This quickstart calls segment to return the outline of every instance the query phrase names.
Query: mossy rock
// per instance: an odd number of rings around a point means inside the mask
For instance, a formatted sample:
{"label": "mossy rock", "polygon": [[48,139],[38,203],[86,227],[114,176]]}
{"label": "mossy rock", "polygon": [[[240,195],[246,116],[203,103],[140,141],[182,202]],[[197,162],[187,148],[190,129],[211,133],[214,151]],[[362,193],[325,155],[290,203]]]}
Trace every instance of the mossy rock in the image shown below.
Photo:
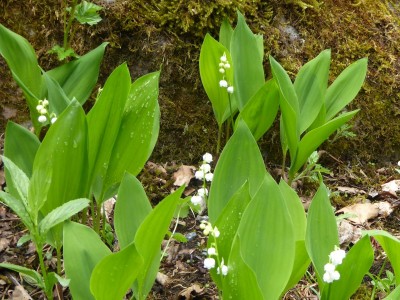
{"label": "mossy rock", "polygon": [[[101,68],[100,85],[115,67],[126,61],[134,78],[161,68],[160,101],[162,117],[160,135],[152,159],[159,162],[174,161],[196,163],[204,152],[213,152],[216,144],[217,128],[210,104],[201,85],[198,68],[199,51],[204,35],[209,32],[216,37],[220,23],[225,17],[234,23],[237,9],[241,9],[253,31],[264,35],[266,53],[265,65],[266,75],[270,77],[267,55],[272,54],[294,78],[300,67],[326,48],[332,49],[331,81],[349,64],[362,57],[369,57],[367,79],[359,95],[349,109],[361,108],[360,112],[353,121],[356,139],[342,139],[335,143],[322,146],[331,154],[339,159],[355,162],[381,162],[398,160],[400,156],[400,120],[396,120],[400,112],[399,54],[400,40],[400,5],[387,1],[359,0],[328,0],[324,1],[308,0],[265,1],[259,0],[220,0],[212,2],[203,0],[119,1],[96,1],[105,8],[102,12],[103,21],[94,26],[79,26],[73,46],[78,54],[83,54],[104,41],[110,42]],[[35,0],[22,2],[15,0],[2,0],[0,4],[0,23],[28,39],[36,50],[42,67],[47,70],[57,64],[56,58],[45,53],[62,40],[62,8],[57,1],[45,0]],[[4,111],[11,108],[19,112],[11,119],[21,122],[28,117],[27,109],[4,61],[0,58],[0,95],[3,110],[0,129],[3,133],[7,115]],[[279,135],[276,128],[266,135],[261,142],[261,146],[269,161],[280,162]]]}

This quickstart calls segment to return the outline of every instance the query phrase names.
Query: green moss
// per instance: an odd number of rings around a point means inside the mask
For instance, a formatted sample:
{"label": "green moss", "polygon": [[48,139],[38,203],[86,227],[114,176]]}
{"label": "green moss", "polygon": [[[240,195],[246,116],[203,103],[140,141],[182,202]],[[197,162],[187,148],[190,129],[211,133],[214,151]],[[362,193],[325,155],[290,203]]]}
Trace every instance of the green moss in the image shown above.
{"label": "green moss", "polygon": [[[369,65],[367,79],[362,90],[349,109],[362,108],[353,123],[357,138],[350,140],[342,139],[332,145],[324,145],[325,149],[335,157],[356,162],[394,160],[400,159],[400,123],[397,119],[400,112],[399,59],[400,23],[399,18],[400,12],[399,5],[394,1],[299,0],[271,1],[251,0],[220,0],[212,2],[201,0],[184,1],[180,0],[116,1],[107,5],[100,1],[96,1],[105,7],[102,13],[103,21],[95,26],[79,26],[73,48],[81,55],[104,41],[110,41],[101,71],[100,84],[121,63],[127,61],[133,78],[162,68],[160,95],[160,103],[162,116],[160,137],[152,159],[159,161],[183,161],[187,163],[196,162],[205,151],[212,151],[215,147],[217,129],[210,104],[202,88],[199,77],[198,60],[201,43],[206,31],[216,37],[221,21],[226,17],[234,24],[237,9],[243,11],[252,30],[264,35],[266,59],[270,53],[283,64],[293,78],[301,66],[327,48],[332,48],[331,82],[349,64],[362,57],[369,57]],[[61,6],[52,0],[23,2],[15,0],[0,1],[0,22],[28,39],[38,52],[40,64],[47,69],[57,64],[54,57],[45,54],[53,45],[62,42]],[[278,129],[277,125],[262,140],[261,147],[268,161],[279,163],[281,156]],[[0,98],[5,99],[16,93],[15,85],[3,84],[0,88]],[[7,74],[5,82],[11,82],[10,75],[0,63],[2,73]],[[266,75],[270,78],[268,62],[265,58]],[[15,99],[25,104],[17,93]]]}

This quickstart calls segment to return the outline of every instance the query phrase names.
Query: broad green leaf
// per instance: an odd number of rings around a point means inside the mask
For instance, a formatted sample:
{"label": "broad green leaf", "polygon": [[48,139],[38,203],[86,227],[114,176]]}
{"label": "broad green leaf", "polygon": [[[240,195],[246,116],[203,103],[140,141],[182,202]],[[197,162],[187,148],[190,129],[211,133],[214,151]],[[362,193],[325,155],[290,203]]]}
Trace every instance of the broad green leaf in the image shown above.
{"label": "broad green leaf", "polygon": [[14,188],[16,189],[17,195],[13,196],[15,197],[22,200],[23,204],[27,207],[28,207],[28,193],[29,185],[30,181],[26,174],[12,161],[3,155],[1,158],[2,158],[5,168],[10,175],[11,180]]}
{"label": "broad green leaf", "polygon": [[396,285],[400,285],[400,259],[399,255],[400,249],[400,240],[395,237],[386,231],[380,230],[370,230],[366,231],[363,231],[363,234],[367,234],[377,240],[378,242],[384,250],[388,258],[396,276]]}
{"label": "broad green leaf", "polygon": [[[249,192],[249,186],[247,181],[232,197],[227,204],[214,225],[218,228],[221,233],[217,240],[218,246],[218,254],[220,259],[224,258],[225,264],[229,259],[231,250],[233,243],[235,237],[244,211],[251,199]],[[212,280],[222,289],[222,284],[220,274],[219,276],[214,268],[211,272]],[[211,246],[212,239],[208,239],[209,246]]]}
{"label": "broad green leaf", "polygon": [[[282,293],[284,293],[295,286],[301,279],[304,275],[309,267],[311,261],[306,248],[305,244],[305,240],[296,240],[295,245],[295,253],[293,265],[290,277],[285,288]],[[294,227],[296,226],[295,224]]]}
{"label": "broad green leaf", "polygon": [[111,252],[96,233],[90,228],[80,224],[72,222],[66,222],[64,225],[64,245],[63,249],[66,277],[70,279],[69,289],[74,300],[95,300],[94,296],[90,293],[90,279],[94,268],[102,259],[111,253]]}
{"label": "broad green leaf", "polygon": [[33,283],[37,285],[41,288],[44,289],[45,285],[42,277],[39,273],[34,270],[26,268],[21,266],[8,263],[0,263],[0,268],[5,268],[19,273],[30,278],[33,282]]}
{"label": "broad green leaf", "polygon": [[141,77],[133,83],[130,90],[128,99],[125,106],[121,124],[113,147],[105,180],[106,184],[105,188],[112,187],[116,190],[115,186],[118,186],[125,172],[125,171],[130,173],[136,175],[141,171],[152,152],[156,143],[158,137],[160,120],[160,111],[158,101],[159,72],[154,72]]}
{"label": "broad green leaf", "polygon": [[212,105],[215,117],[220,128],[224,121],[230,117],[236,110],[236,103],[233,101],[229,102],[229,95],[227,92],[226,88],[220,87],[219,83],[225,75],[225,78],[232,86],[233,82],[233,64],[230,63],[231,68],[226,70],[226,72],[223,76],[219,71],[220,58],[225,54],[229,63],[232,62],[231,56],[228,50],[223,45],[207,34],[204,40],[201,48],[199,61],[200,75],[203,86]]}
{"label": "broad green leaf", "polygon": [[[38,149],[40,142],[36,135],[35,135],[27,129],[20,125],[10,121],[7,125],[5,133],[4,146],[4,155],[14,162],[29,178],[32,176],[32,170],[34,158]],[[8,181],[8,173],[6,170],[6,175],[7,187],[10,191],[10,185]]]}
{"label": "broad green leaf", "polygon": [[282,195],[284,200],[293,224],[293,228],[295,243],[295,258],[292,269],[291,276],[286,286],[285,291],[291,288],[302,278],[306,271],[310,263],[310,259],[307,253],[305,245],[306,224],[307,224],[306,214],[305,213],[304,208],[297,194],[285,181],[281,180],[279,186]]}
{"label": "broad green leaf", "polygon": [[98,13],[102,8],[102,7],[93,3],[85,1],[83,1],[77,5],[76,8],[74,16],[79,22],[79,23],[84,24],[94,25],[100,22],[102,19]]}
{"label": "broad green leaf", "polygon": [[165,235],[167,232],[177,206],[185,186],[183,186],[167,197],[156,206],[148,215],[137,230],[134,241],[137,250],[142,257],[144,263],[141,269],[134,285],[133,290],[135,297],[139,299],[145,299],[147,295],[150,291],[153,285],[159,268],[161,255],[160,248]]}
{"label": "broad green leaf", "polygon": [[83,56],[66,64],[60,66],[47,72],[48,76],[49,75],[57,81],[64,91],[68,99],[72,99],[75,97],[81,105],[87,100],[97,82],[100,66],[107,43],[104,43]]}
{"label": "broad green leaf", "polygon": [[282,96],[286,100],[288,104],[293,110],[296,116],[300,116],[300,108],[298,98],[295,89],[289,76],[280,64],[271,56],[269,56],[269,59],[273,76]]}
{"label": "broad green leaf", "polygon": [[321,299],[332,300],[336,300],[349,299],[357,290],[363,280],[364,275],[368,272],[374,260],[374,252],[372,248],[369,236],[365,236],[355,244],[349,251],[341,264],[337,266],[337,270],[340,274],[340,279],[330,284],[330,288],[329,299],[328,296],[328,285],[326,285],[323,291]]}
{"label": "broad green leaf", "polygon": [[306,214],[304,208],[300,199],[296,192],[282,179],[279,184],[279,187],[291,218],[294,225],[294,234],[295,240],[304,240],[305,238],[307,222]]}
{"label": "broad green leaf", "polygon": [[359,110],[355,110],[350,112],[344,113],[332,120],[319,127],[312,130],[305,134],[305,135],[301,140],[298,145],[298,150],[296,155],[292,162],[289,173],[294,176],[299,169],[305,164],[308,158],[322,143],[328,139],[330,135],[334,132],[340,127],[351,119]]}
{"label": "broad green leaf", "polygon": [[143,221],[152,210],[152,208],[140,181],[134,176],[128,173],[125,173],[120,186],[114,212],[114,223],[115,231],[119,241],[120,249],[122,249],[129,245],[134,239],[136,233]]}
{"label": "broad green leaf", "polygon": [[89,133],[89,167],[92,173],[91,177],[92,183],[92,187],[96,200],[100,203],[106,199],[101,199],[105,178],[109,164],[114,144],[117,138],[121,123],[124,109],[129,93],[131,82],[129,71],[126,64],[122,64],[114,70],[107,80],[101,93],[95,104],[88,114],[87,118]]}
{"label": "broad green leaf", "polygon": [[[32,177],[29,192],[29,199],[35,209],[41,209],[41,214],[46,215],[56,208],[71,200],[88,197],[88,169],[87,146],[87,127],[85,114],[80,104],[74,99],[64,112],[59,116],[57,120],[49,129],[38,150],[35,158]],[[48,242],[57,247],[61,247],[62,235],[61,227],[57,226],[51,230],[53,236]]]}
{"label": "broad green leaf", "polygon": [[[12,74],[18,83],[22,82],[27,89],[38,98],[41,92],[41,83],[42,85],[41,71],[38,65],[37,57],[33,48],[27,40],[21,36],[13,32],[0,24],[0,53],[6,61],[12,72]],[[37,103],[30,102],[30,106],[34,107]],[[28,98],[28,102],[33,100]]]}
{"label": "broad green leaf", "polygon": [[34,230],[34,226],[31,220],[30,215],[27,209],[27,208],[21,200],[14,197],[11,194],[0,191],[0,200],[5,204],[18,215],[21,220],[28,229],[30,231]]}
{"label": "broad green leaf", "polygon": [[64,91],[57,81],[51,77],[48,73],[43,73],[44,81],[46,85],[47,91],[47,98],[49,102],[49,111],[50,113],[54,113],[58,116],[60,114],[66,109],[70,102]]}
{"label": "broad green leaf", "polygon": [[143,264],[143,259],[137,251],[134,242],[117,253],[113,253],[103,258],[94,268],[90,281],[90,289],[96,300],[123,299],[132,284],[136,278]]}
{"label": "broad green leaf", "polygon": [[328,89],[326,95],[326,121],[331,119],[338,113],[349,103],[353,100],[358,93],[365,79],[366,74],[367,70],[367,65],[368,61],[366,57],[357,61],[346,68],[336,79]]}
{"label": "broad green leaf", "polygon": [[233,28],[232,27],[227,19],[224,19],[224,20],[221,25],[219,33],[219,41],[224,47],[230,51],[231,40],[233,32]]}
{"label": "broad green leaf", "polygon": [[229,299],[244,299],[261,300],[265,299],[262,294],[260,287],[257,281],[256,275],[250,267],[243,259],[241,252],[241,248],[240,237],[237,235],[233,243],[231,252],[228,264],[228,273],[226,277],[223,281],[223,292],[224,298]]}
{"label": "broad green leaf", "polygon": [[208,203],[208,211],[211,224],[215,223],[228,202],[236,191],[248,180],[249,186],[249,190],[251,197],[255,194],[263,180],[265,172],[265,166],[258,146],[252,134],[246,124],[242,121],[238,125],[234,133],[224,148],[219,159],[214,172],[214,175],[209,194]]}
{"label": "broad green leaf", "polygon": [[383,299],[385,300],[396,300],[400,298],[400,286],[398,285],[388,296]]}
{"label": "broad green leaf", "polygon": [[313,199],[308,211],[306,237],[306,248],[316,271],[317,276],[320,287],[322,289],[324,284],[322,281],[322,277],[324,273],[324,265],[329,262],[329,254],[334,251],[334,247],[339,245],[338,231],[335,216],[329,199],[327,187],[322,182]]}
{"label": "broad green leaf", "polygon": [[296,155],[296,153],[300,137],[299,127],[298,125],[300,114],[300,110],[297,97],[292,83],[287,73],[277,61],[270,55],[270,63],[274,79],[280,91],[280,98],[279,98],[281,114],[281,141],[285,141],[282,143],[284,154],[287,146],[289,150],[292,161]]}
{"label": "broad green leaf", "polygon": [[239,111],[241,111],[245,105],[253,96],[265,83],[265,79],[263,65],[263,58],[259,50],[259,42],[246,23],[243,15],[238,11],[238,21],[231,38],[231,52],[234,69],[234,81],[235,95]]}
{"label": "broad green leaf", "polygon": [[[47,181],[45,171],[40,175],[40,170],[51,170],[51,185],[48,194],[48,200],[43,206],[42,211],[44,215],[68,201],[86,196],[87,190],[87,128],[84,111],[78,102],[74,100],[62,114],[58,118],[56,122],[51,126],[38,150],[34,163],[34,173],[39,170],[39,175],[43,181]],[[40,194],[40,177],[37,186],[33,187]]]}
{"label": "broad green leaf", "polygon": [[265,299],[278,299],[284,290],[290,277],[293,267],[295,251],[295,242],[293,228],[293,224],[280,190],[277,184],[267,172],[259,190],[247,207],[243,215],[238,231],[241,242],[241,252],[244,262],[253,270],[256,275],[259,286]]}
{"label": "broad green leaf", "polygon": [[269,128],[270,128],[274,121],[278,110],[279,104],[279,92],[274,81],[275,80],[268,80],[260,89],[246,104],[241,111],[236,119],[236,126],[242,118],[246,123],[249,128],[252,132],[255,139],[256,140],[260,139]]}
{"label": "broad green leaf", "polygon": [[307,130],[317,117],[325,100],[325,95],[328,84],[330,61],[330,50],[326,50],[321,52],[318,56],[307,63],[301,68],[294,83],[294,87],[299,103],[300,113],[299,124],[300,134]]}
{"label": "broad green leaf", "polygon": [[58,207],[53,210],[43,218],[39,224],[39,230],[41,235],[43,236],[53,227],[67,220],[85,208],[89,205],[89,200],[82,198],[78,199],[69,201]]}

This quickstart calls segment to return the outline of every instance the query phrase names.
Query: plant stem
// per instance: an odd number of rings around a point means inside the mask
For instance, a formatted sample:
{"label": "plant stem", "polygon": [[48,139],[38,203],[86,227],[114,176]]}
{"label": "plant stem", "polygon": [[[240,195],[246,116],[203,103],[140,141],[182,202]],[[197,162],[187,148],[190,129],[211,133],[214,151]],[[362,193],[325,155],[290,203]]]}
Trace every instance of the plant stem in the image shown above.
{"label": "plant stem", "polygon": [[99,234],[100,234],[100,228],[101,210],[101,205],[97,203],[96,202],[95,210],[93,212],[93,227],[96,233]]}
{"label": "plant stem", "polygon": [[220,147],[222,134],[222,124],[220,125],[218,125],[218,134],[217,147],[216,151],[217,155],[218,155],[220,151]]}
{"label": "plant stem", "polygon": [[48,300],[52,300],[53,299],[52,288],[49,284],[48,280],[47,271],[44,262],[44,260],[42,252],[43,244],[39,242],[36,241],[39,240],[35,238],[35,242],[36,250],[38,254],[39,261],[40,267],[42,274],[44,282],[45,288],[45,293]]}
{"label": "plant stem", "polygon": [[[64,33],[63,48],[66,50],[70,48],[70,39],[69,34],[71,30],[72,25],[74,18],[76,8],[77,4],[77,0],[73,0],[69,16],[68,23],[65,28],[65,21],[64,24]],[[65,16],[64,20],[66,21],[66,14],[67,12],[65,10]]]}
{"label": "plant stem", "polygon": [[331,284],[328,284],[328,291],[327,298],[325,299],[329,300],[331,291]]}
{"label": "plant stem", "polygon": [[62,272],[61,265],[61,260],[62,256],[61,249],[62,248],[58,247],[56,249],[57,266],[57,274],[60,275],[61,275],[61,270]]}

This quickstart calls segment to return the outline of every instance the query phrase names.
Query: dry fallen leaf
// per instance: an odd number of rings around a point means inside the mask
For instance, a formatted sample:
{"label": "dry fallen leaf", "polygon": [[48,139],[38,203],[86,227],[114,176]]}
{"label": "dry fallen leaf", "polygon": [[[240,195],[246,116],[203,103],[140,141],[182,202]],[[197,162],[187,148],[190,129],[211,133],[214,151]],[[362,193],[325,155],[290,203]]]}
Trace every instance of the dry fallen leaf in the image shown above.
{"label": "dry fallen leaf", "polygon": [[340,245],[344,245],[342,244],[348,245],[351,243],[355,244],[361,237],[361,228],[350,223],[349,221],[345,220],[341,220],[338,227],[339,239],[339,241]]}
{"label": "dry fallen leaf", "polygon": [[158,272],[156,277],[156,281],[161,284],[161,285],[165,287],[166,286],[170,283],[170,278],[166,275],[160,272]]}
{"label": "dry fallen leaf", "polygon": [[103,205],[101,209],[101,211],[102,213],[104,208],[105,215],[107,220],[111,216],[114,209],[114,206],[116,202],[116,200],[115,198],[111,198],[105,201],[104,201]]}
{"label": "dry fallen leaf", "polygon": [[346,187],[341,186],[337,187],[337,190],[342,193],[354,195],[362,194],[366,194],[366,192],[362,190],[356,188],[350,187]]}
{"label": "dry fallen leaf", "polygon": [[10,244],[10,240],[5,238],[0,238],[0,252],[4,251],[9,245]]}
{"label": "dry fallen leaf", "polygon": [[381,185],[383,191],[389,192],[396,196],[396,192],[400,191],[400,180],[393,180],[391,181]]}
{"label": "dry fallen leaf", "polygon": [[193,284],[193,285],[183,290],[179,293],[179,299],[183,299],[187,300],[192,299],[192,296],[194,296],[198,295],[203,292],[204,289],[202,288],[197,284]]}
{"label": "dry fallen leaf", "polygon": [[191,179],[194,177],[193,172],[193,171],[197,169],[193,166],[182,165],[173,175],[174,181],[175,179],[174,185],[176,186],[180,186],[184,185],[188,186]]}
{"label": "dry fallen leaf", "polygon": [[341,209],[336,212],[339,213],[347,213],[352,215],[346,219],[353,222],[357,224],[363,224],[369,220],[380,216],[387,217],[393,210],[393,209],[390,203],[383,201],[382,202],[370,203],[360,203],[348,206]]}
{"label": "dry fallen leaf", "polygon": [[32,300],[32,299],[25,289],[24,289],[22,285],[17,285],[12,294],[12,300]]}

